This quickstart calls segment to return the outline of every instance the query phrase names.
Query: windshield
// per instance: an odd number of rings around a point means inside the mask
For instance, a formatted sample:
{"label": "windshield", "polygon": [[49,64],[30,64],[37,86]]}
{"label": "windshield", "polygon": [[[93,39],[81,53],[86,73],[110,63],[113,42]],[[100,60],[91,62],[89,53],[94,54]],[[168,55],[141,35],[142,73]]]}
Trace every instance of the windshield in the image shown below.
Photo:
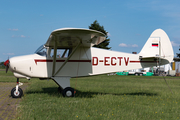
{"label": "windshield", "polygon": [[42,45],[34,52],[37,54],[42,56],[46,56],[46,55],[47,47],[46,49],[44,45]]}

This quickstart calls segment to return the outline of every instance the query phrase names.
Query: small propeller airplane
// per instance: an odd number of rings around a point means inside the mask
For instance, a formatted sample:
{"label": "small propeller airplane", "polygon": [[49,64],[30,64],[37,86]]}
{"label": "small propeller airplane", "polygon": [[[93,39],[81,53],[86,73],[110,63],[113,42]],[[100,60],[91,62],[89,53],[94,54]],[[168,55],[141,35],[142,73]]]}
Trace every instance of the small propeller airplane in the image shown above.
{"label": "small propeller airplane", "polygon": [[150,67],[158,65],[163,65],[173,61],[174,54],[170,40],[166,33],[161,29],[157,29],[152,33],[142,49],[139,54],[133,54],[102,49],[98,48],[92,47],[93,45],[97,45],[105,40],[105,35],[98,31],[89,29],[73,28],[61,28],[53,31],[50,35],[46,43],[41,46],[36,50],[35,54],[16,57],[11,58],[4,63],[6,67],[6,72],[9,70],[13,72],[14,75],[17,79],[17,85],[11,91],[11,96],[14,98],[18,98],[22,96],[24,91],[19,87],[23,84],[19,82],[19,78],[25,78],[29,80],[32,78],[38,78],[41,80],[48,79],[52,79],[59,87],[63,96],[68,97],[74,97],[74,89],[70,87],[70,77],[78,77],[85,76],[102,74],[115,72],[141,68]]}

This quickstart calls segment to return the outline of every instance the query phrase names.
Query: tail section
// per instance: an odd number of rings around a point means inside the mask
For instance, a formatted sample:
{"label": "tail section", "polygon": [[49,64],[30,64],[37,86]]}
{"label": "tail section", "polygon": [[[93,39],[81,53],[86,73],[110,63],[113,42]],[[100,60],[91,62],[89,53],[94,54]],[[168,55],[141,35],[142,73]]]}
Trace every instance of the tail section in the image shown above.
{"label": "tail section", "polygon": [[164,64],[166,64],[173,61],[174,54],[172,46],[169,38],[167,34],[161,29],[156,29],[151,35],[144,46],[139,54],[139,57],[140,55],[142,59],[152,58],[153,59],[155,58],[160,60],[161,58],[161,65]]}
{"label": "tail section", "polygon": [[91,75],[101,74],[114,72],[130,70],[156,66],[158,65],[162,65],[167,64],[173,60],[174,55],[171,43],[168,36],[167,35],[163,30],[159,29],[157,29],[151,34],[150,38],[149,38],[139,54],[132,54],[114,51],[107,50],[95,48],[91,47],[92,65],[92,73],[88,73]]}

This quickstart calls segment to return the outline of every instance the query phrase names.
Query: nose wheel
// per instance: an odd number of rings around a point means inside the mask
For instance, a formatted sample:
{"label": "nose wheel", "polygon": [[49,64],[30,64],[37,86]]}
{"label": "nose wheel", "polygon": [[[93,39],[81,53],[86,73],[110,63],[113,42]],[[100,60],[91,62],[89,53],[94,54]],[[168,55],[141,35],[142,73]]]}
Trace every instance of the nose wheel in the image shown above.
{"label": "nose wheel", "polygon": [[23,90],[19,87],[17,91],[16,92],[16,87],[14,87],[11,91],[11,96],[14,98],[21,98],[21,97],[23,94]]}
{"label": "nose wheel", "polygon": [[17,78],[17,83],[16,87],[14,87],[11,91],[11,96],[14,98],[21,98],[22,94],[23,96],[23,90],[19,87],[23,85],[24,84],[19,82],[19,78]]}

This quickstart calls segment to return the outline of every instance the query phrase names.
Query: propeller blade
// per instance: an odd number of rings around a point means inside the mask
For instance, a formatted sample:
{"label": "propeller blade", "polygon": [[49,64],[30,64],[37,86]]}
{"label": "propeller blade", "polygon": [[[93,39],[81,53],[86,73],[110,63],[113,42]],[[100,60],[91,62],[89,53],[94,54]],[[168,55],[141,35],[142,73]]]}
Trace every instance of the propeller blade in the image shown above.
{"label": "propeller blade", "polygon": [[6,73],[7,73],[9,68],[9,64],[7,64],[6,67]]}
{"label": "propeller blade", "polygon": [[4,64],[6,67],[6,74],[8,72],[9,66],[9,59],[5,61]]}

